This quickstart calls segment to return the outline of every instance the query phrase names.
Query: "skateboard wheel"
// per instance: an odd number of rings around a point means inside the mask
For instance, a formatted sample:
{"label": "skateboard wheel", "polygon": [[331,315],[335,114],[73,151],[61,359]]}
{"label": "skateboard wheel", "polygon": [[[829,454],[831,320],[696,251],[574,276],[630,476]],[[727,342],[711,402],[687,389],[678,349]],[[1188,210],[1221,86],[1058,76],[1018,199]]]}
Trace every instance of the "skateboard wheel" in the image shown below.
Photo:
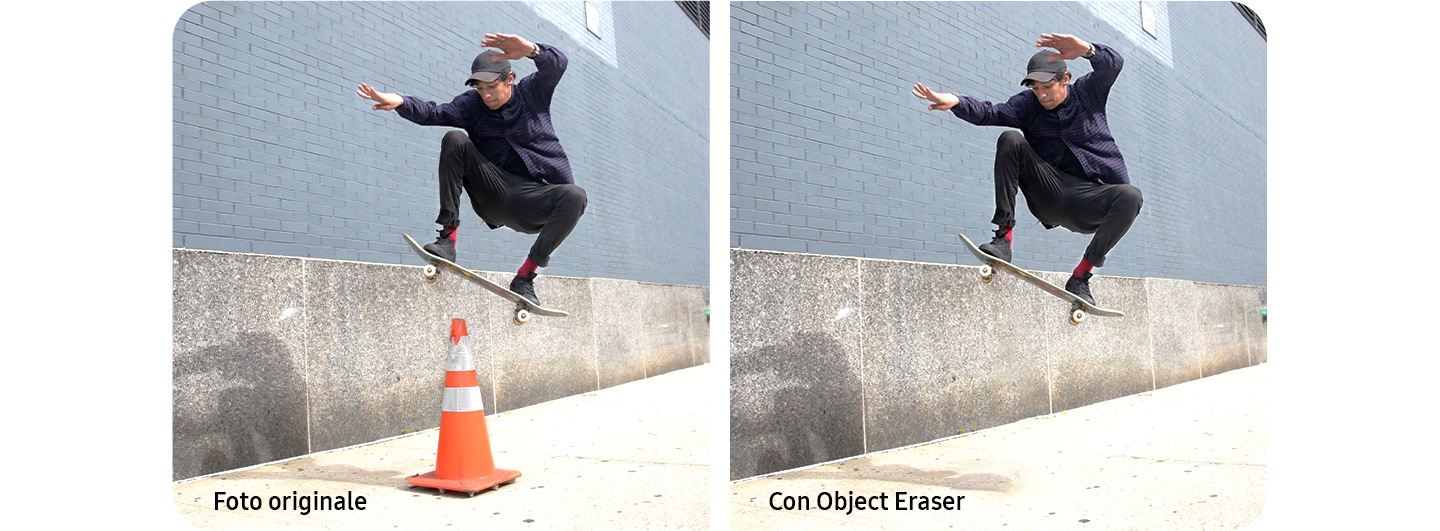
{"label": "skateboard wheel", "polygon": [[518,325],[522,325],[526,323],[530,319],[531,315],[529,311],[524,309],[517,309],[514,316],[513,320],[514,324]]}
{"label": "skateboard wheel", "polygon": [[436,281],[438,275],[438,271],[434,265],[426,265],[423,270],[423,274],[427,281],[428,282],[432,283]]}
{"label": "skateboard wheel", "polygon": [[993,279],[995,271],[994,271],[993,267],[987,264],[980,267],[979,271],[983,283],[989,283]]}
{"label": "skateboard wheel", "polygon": [[1071,313],[1069,317],[1069,323],[1072,325],[1078,325],[1086,319],[1087,315],[1083,309],[1074,309]]}

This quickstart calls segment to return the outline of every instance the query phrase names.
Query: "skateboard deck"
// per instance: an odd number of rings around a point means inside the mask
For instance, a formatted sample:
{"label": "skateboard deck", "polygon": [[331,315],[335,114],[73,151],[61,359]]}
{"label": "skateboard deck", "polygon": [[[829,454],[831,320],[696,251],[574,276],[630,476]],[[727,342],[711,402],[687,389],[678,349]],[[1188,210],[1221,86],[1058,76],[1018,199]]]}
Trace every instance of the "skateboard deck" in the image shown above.
{"label": "skateboard deck", "polygon": [[425,251],[422,245],[407,234],[402,235],[414,251],[431,264],[425,268],[424,275],[427,281],[433,283],[438,276],[437,268],[449,271],[475,283],[501,297],[515,303],[515,315],[512,321],[518,325],[523,324],[529,320],[531,314],[552,317],[568,317],[568,313],[562,310],[546,308],[536,305],[505,287],[488,279],[476,272],[464,268],[450,261]]}
{"label": "skateboard deck", "polygon": [[970,239],[961,233],[960,237],[970,251],[985,264],[980,271],[983,282],[988,283],[994,278],[994,269],[999,269],[1007,271],[1025,281],[1038,287],[1042,290],[1072,304],[1069,322],[1073,325],[1077,325],[1084,320],[1087,314],[1109,317],[1124,317],[1123,311],[1101,308],[1090,304],[1064,289],[1040,278],[1029,272],[1005,261],[982,252]]}

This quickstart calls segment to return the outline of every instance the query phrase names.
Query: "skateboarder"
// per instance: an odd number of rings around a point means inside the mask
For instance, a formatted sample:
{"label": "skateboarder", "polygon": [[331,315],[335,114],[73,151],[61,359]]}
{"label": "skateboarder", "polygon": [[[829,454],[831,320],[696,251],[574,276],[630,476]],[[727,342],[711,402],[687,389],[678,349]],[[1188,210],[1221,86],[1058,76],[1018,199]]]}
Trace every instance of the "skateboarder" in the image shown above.
{"label": "skateboarder", "polygon": [[[1129,229],[1141,209],[1142,193],[1130,183],[1122,155],[1107,125],[1106,110],[1107,97],[1123,65],[1123,58],[1112,48],[1064,34],[1042,34],[1035,45],[1056,50],[1043,50],[1031,56],[1021,85],[1029,88],[998,104],[934,91],[918,82],[913,89],[914,96],[931,101],[930,110],[951,110],[957,117],[976,125],[996,125],[1020,129],[1000,134],[995,161],[996,210],[991,222],[999,226],[992,241],[979,247],[983,252],[1010,262],[1017,190],[1024,193],[1031,211],[1047,230],[1059,225],[1078,233],[1095,235],[1064,288],[1094,305],[1089,286],[1093,268],[1104,266],[1106,255]],[[1093,71],[1072,82],[1065,61],[1078,58],[1090,60]]]}
{"label": "skateboarder", "polygon": [[[550,104],[556,87],[568,64],[567,57],[552,45],[533,43],[514,34],[486,34],[480,46],[499,49],[483,51],[473,60],[466,90],[448,103],[438,104],[407,95],[380,92],[362,82],[356,94],[376,102],[372,110],[394,110],[401,116],[417,124],[462,128],[446,133],[441,144],[439,168],[440,208],[436,223],[441,226],[436,242],[423,246],[426,251],[454,262],[458,237],[459,201],[462,191],[469,195],[472,208],[492,230],[503,225],[523,234],[539,234],[508,289],[539,305],[533,284],[538,268],[547,266],[552,253],[575,227],[587,204],[586,192],[574,184],[568,159],[556,135],[550,119]],[[533,60],[538,71],[516,82],[509,61],[525,57]]]}

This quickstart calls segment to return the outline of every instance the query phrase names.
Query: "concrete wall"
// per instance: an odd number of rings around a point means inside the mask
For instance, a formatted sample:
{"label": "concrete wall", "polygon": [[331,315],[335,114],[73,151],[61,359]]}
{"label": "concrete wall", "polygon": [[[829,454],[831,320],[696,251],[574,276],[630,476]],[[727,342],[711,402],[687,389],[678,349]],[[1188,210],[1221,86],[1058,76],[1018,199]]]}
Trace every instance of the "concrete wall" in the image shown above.
{"label": "concrete wall", "polygon": [[[937,439],[1143,392],[1266,361],[1266,327],[1260,319],[1260,288],[1165,279],[1097,276],[1091,284],[1100,305],[1125,311],[1124,318],[1091,317],[1076,327],[1067,323],[1069,305],[1003,272],[990,284],[981,283],[977,267],[763,251],[731,250],[731,480]],[[1069,272],[1040,274],[1048,281],[1062,284]]]}
{"label": "concrete wall", "polygon": [[[451,318],[466,319],[487,414],[493,414],[709,362],[705,288],[597,278],[539,277],[536,288],[546,305],[569,311],[567,318],[536,317],[519,328],[511,323],[512,305],[460,278],[445,274],[433,285],[423,279],[420,267],[177,249],[173,251],[173,478],[177,480],[370,441],[438,426]],[[506,272],[491,275],[504,283],[513,273]]]}
{"label": "concrete wall", "polygon": [[[943,263],[967,255],[954,234],[988,238],[994,207],[993,165],[996,140],[1004,128],[972,126],[948,112],[931,111],[909,92],[918,81],[938,90],[1000,103],[1022,90],[1018,81],[1041,33],[1069,33],[1116,48],[1126,63],[1110,95],[1107,119],[1127,162],[1130,178],[1145,196],[1145,205],[1130,232],[1110,254],[1104,274],[1266,285],[1267,143],[1267,44],[1230,2],[1145,2],[1156,12],[1157,36],[1142,30],[1139,2],[737,2],[732,4],[731,247]],[[1058,229],[1044,231],[1020,198],[1014,259],[1027,267],[1062,271],[1077,265],[1089,237]],[[1092,71],[1087,60],[1072,60],[1068,66],[1076,77]]]}
{"label": "concrete wall", "polygon": [[[435,235],[439,141],[450,128],[418,126],[390,112],[376,112],[354,92],[361,81],[379,89],[446,103],[460,93],[485,32],[513,33],[560,48],[571,61],[553,99],[554,128],[570,157],[576,182],[589,193],[587,212],[543,274],[699,285],[708,283],[709,127],[709,41],[674,2],[595,2],[601,25],[599,36],[586,30],[584,2],[206,2],[193,6],[176,22],[173,38],[173,247],[402,264],[413,254],[397,236],[404,231],[428,242]],[[519,268],[535,238],[504,229],[489,231],[463,200],[458,262],[479,270]],[[535,72],[532,61],[514,61],[517,78]]]}

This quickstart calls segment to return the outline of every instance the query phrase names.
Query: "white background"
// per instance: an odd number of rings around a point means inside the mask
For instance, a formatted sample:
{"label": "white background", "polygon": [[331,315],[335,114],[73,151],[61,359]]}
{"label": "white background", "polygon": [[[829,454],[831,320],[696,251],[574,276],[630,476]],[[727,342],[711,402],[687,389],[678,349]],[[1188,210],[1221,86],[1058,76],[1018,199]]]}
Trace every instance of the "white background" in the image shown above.
{"label": "white background", "polygon": [[[174,23],[191,3],[166,0],[157,2],[30,2],[8,5],[0,34],[4,104],[3,206],[0,211],[11,240],[4,247],[3,390],[7,473],[3,497],[12,519],[109,527],[139,514],[182,529],[170,494],[171,398],[171,48]],[[1434,390],[1437,291],[1432,276],[1436,182],[1436,98],[1440,94],[1428,17],[1396,12],[1400,4],[1317,3],[1257,1],[1247,3],[1264,19],[1269,35],[1269,228],[1269,285],[1271,370],[1269,496],[1257,528],[1307,523],[1377,528],[1425,521],[1437,471]],[[728,124],[728,5],[711,3],[712,362],[728,374]],[[713,414],[712,523],[728,523],[726,400],[716,400]],[[727,382],[715,381],[714,393],[728,397]]]}

